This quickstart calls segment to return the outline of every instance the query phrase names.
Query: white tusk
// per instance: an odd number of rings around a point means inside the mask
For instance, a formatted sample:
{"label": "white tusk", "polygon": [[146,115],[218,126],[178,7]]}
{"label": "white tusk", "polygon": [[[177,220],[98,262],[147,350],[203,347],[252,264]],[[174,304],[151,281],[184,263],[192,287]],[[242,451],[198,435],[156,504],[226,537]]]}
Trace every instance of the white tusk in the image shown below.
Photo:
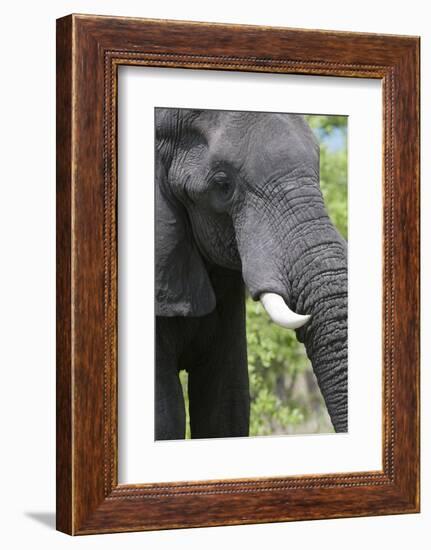
{"label": "white tusk", "polygon": [[260,301],[273,322],[283,327],[291,329],[295,329],[300,327],[307,323],[311,317],[311,315],[301,315],[294,312],[288,307],[284,300],[280,295],[273,293],[263,293],[260,297]]}

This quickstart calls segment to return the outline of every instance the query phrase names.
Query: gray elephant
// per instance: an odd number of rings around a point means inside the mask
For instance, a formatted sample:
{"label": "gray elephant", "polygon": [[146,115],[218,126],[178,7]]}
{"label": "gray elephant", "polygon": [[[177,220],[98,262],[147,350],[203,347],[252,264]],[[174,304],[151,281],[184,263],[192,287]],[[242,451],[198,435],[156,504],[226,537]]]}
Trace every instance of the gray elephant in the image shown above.
{"label": "gray elephant", "polygon": [[185,412],[179,370],[187,369],[191,436],[197,438],[247,436],[249,432],[249,413],[250,405],[245,324],[245,284],[252,298],[261,301],[273,321],[296,331],[297,339],[304,343],[335,430],[347,432],[347,244],[328,218],[319,185],[319,146],[303,116],[287,114],[158,108],[155,112],[156,136],[155,172],[156,204],[156,398],[155,422],[156,439],[179,439],[185,437]]}

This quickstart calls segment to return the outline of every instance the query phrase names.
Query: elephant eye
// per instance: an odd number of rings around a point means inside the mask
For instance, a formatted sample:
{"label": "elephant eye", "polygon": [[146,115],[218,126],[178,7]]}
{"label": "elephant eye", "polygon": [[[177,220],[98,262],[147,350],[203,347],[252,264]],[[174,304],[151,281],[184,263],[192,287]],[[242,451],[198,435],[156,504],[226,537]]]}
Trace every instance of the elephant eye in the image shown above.
{"label": "elephant eye", "polygon": [[227,212],[229,209],[231,204],[235,189],[234,181],[231,174],[223,170],[219,170],[210,178],[209,200],[212,207],[218,212]]}
{"label": "elephant eye", "polygon": [[231,182],[227,174],[223,172],[219,172],[214,176],[213,181],[214,186],[218,189],[218,192],[224,196],[229,196],[232,190],[232,187]]}

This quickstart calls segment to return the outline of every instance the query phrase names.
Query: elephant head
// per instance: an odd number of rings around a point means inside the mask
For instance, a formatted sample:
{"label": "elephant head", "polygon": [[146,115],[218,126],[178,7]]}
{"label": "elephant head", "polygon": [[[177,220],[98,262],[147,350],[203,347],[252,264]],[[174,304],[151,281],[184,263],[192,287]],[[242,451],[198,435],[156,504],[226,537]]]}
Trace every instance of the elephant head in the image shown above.
{"label": "elephant head", "polygon": [[260,300],[274,322],[296,330],[297,338],[304,343],[336,431],[347,431],[347,245],[328,217],[319,185],[319,147],[305,119],[301,115],[157,108],[156,115],[156,313],[161,316],[204,316],[214,309],[216,300],[207,268],[213,264],[234,270],[241,270],[244,281],[253,299]]}

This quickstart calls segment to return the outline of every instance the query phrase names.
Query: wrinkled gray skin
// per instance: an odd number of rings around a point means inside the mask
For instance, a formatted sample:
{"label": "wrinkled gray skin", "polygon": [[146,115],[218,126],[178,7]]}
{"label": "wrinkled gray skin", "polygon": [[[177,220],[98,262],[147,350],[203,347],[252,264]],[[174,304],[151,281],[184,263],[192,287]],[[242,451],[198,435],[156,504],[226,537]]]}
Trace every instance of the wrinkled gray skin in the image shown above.
{"label": "wrinkled gray skin", "polygon": [[296,331],[298,340],[304,342],[336,432],[347,432],[347,245],[328,218],[319,186],[319,147],[305,119],[300,115],[156,108],[156,439],[176,439],[185,437],[184,403],[178,376],[179,369],[189,371],[190,416],[192,437],[224,437],[249,435],[249,401],[244,304],[244,282],[255,301],[264,291],[280,294],[293,311],[313,316],[308,323]]}

